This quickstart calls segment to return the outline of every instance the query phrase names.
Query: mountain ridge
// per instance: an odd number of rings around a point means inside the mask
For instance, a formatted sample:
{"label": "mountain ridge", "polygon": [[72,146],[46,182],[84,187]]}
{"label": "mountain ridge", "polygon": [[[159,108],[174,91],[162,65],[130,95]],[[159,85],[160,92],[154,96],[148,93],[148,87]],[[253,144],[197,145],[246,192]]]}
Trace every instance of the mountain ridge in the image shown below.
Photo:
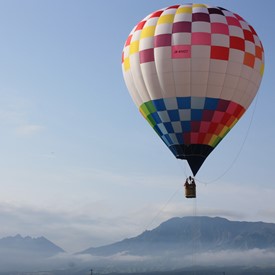
{"label": "mountain ridge", "polygon": [[[154,229],[145,231],[134,237],[125,239],[108,245],[97,247],[92,247],[74,254],[61,253],[65,251],[44,237],[33,238],[29,236],[23,237],[19,235],[11,236],[0,239],[0,272],[8,271],[53,270],[58,270],[57,274],[82,274],[85,270],[90,270],[92,262],[92,268],[98,272],[114,274],[114,272],[123,272],[129,274],[135,272],[160,272],[173,271],[175,275],[177,270],[184,272],[195,265],[202,270],[215,270],[227,266],[227,271],[239,266],[243,271],[250,267],[254,270],[265,268],[262,273],[248,273],[252,274],[275,274],[266,272],[268,268],[274,271],[275,267],[274,261],[275,255],[275,224],[262,222],[232,221],[219,217],[208,217],[204,216],[196,217],[174,217],[162,223]],[[194,264],[194,257],[199,260]],[[62,268],[65,273],[59,273]],[[201,274],[215,274],[210,272]]]}
{"label": "mountain ridge", "polygon": [[199,252],[211,250],[227,250],[231,249],[238,250],[246,250],[255,248],[260,249],[275,249],[275,224],[262,222],[232,221],[219,217],[208,217],[204,216],[196,217],[189,216],[180,218],[178,217],[172,218],[162,223],[154,229],[145,231],[136,237],[130,238],[111,244],[99,247],[91,247],[79,253],[82,254],[88,254],[100,256],[105,256],[117,253],[127,253],[133,255],[156,253],[161,250],[175,250],[183,252],[191,248],[195,245]]}
{"label": "mountain ridge", "polygon": [[43,236],[34,238],[29,236],[23,237],[19,234],[16,234],[18,235],[0,238],[0,253],[15,253],[17,254],[22,251],[28,252],[32,254],[32,253],[38,256],[41,254],[41,256],[46,256],[44,255],[51,256],[63,252],[65,252],[62,248],[53,243]]}

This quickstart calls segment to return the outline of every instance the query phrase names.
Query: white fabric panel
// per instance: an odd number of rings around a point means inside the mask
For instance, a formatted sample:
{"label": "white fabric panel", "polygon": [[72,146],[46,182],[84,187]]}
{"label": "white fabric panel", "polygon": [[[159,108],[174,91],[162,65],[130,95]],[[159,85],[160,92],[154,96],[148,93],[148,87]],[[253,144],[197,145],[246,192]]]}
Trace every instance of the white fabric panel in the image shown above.
{"label": "white fabric panel", "polygon": [[172,60],[173,66],[173,71],[176,72],[189,72],[190,74],[191,64],[191,59],[189,58],[185,58],[187,59],[174,59]]}
{"label": "white fabric panel", "polygon": [[247,104],[246,100],[242,97],[246,92],[246,91],[248,88],[249,82],[248,80],[241,77],[239,80],[236,90],[235,94],[233,95],[232,100],[244,106]]}
{"label": "white fabric panel", "polygon": [[189,58],[185,59],[172,59],[173,63],[174,79],[175,83],[176,95],[178,97],[184,97],[191,96],[191,87],[190,89],[191,81],[191,60],[192,59]]}
{"label": "white fabric panel", "polygon": [[209,70],[210,72],[225,73],[226,73],[227,68],[227,64],[228,62],[223,60],[211,59],[210,61],[210,65]]}
{"label": "white fabric panel", "polygon": [[158,18],[159,17],[152,17],[148,19],[145,24],[144,27],[153,26],[155,26],[157,24]]}
{"label": "white fabric panel", "polygon": [[206,96],[207,86],[209,74],[209,68],[210,62],[209,58],[207,59],[193,58],[192,60],[191,67],[192,71],[191,80],[191,96],[205,97]]}
{"label": "white fabric panel", "polygon": [[223,10],[223,14],[226,16],[232,17],[236,17],[232,14],[233,13],[227,10]]}
{"label": "white fabric panel", "polygon": [[191,83],[191,94],[192,98],[194,95],[195,97],[206,96],[207,86],[205,85],[200,85],[194,84],[192,85]]}
{"label": "white fabric panel", "polygon": [[148,62],[140,65],[145,85],[150,98],[151,99],[158,99],[162,97],[162,90],[159,83],[159,80],[154,62]]}
{"label": "white fabric panel", "polygon": [[[232,100],[232,99],[235,95],[234,96],[235,91],[236,90],[232,88],[228,88],[224,86],[223,85],[222,91],[219,97],[222,99],[228,100]],[[238,103],[239,102],[238,95],[236,96],[236,100],[233,100]],[[238,93],[239,95],[242,93]]]}
{"label": "white fabric panel", "polygon": [[205,45],[193,45],[191,49],[192,60],[194,58],[208,58],[206,59],[210,60],[211,46]]}
{"label": "white fabric panel", "polygon": [[206,7],[194,7],[193,5],[193,9],[192,12],[195,13],[208,13],[208,11]]}
{"label": "white fabric panel", "polygon": [[178,108],[178,106],[177,99],[175,98],[167,98],[164,103],[165,103],[165,106],[167,110],[174,110]]}
{"label": "white fabric panel", "polygon": [[[218,86],[214,85],[211,85],[208,83],[206,91],[206,96],[209,97],[215,98],[219,98],[220,94],[222,93],[222,89],[223,87],[219,85]],[[211,73],[210,74],[211,76]]]}
{"label": "white fabric panel", "polygon": [[239,76],[235,76],[228,74],[226,74],[224,81],[224,82],[223,86],[227,88],[231,88],[235,89],[237,87],[239,80]]}
{"label": "white fabric panel", "polygon": [[158,113],[159,117],[161,118],[162,122],[170,122],[171,120],[169,116],[167,111],[161,111],[159,112]]}
{"label": "white fabric panel", "polygon": [[178,140],[175,134],[172,133],[172,135],[170,132],[169,136],[171,139],[173,144],[178,144]]}
{"label": "white fabric panel", "polygon": [[253,37],[254,37],[255,46],[256,45],[260,47],[261,45],[260,38],[259,40],[258,36],[254,35]]}
{"label": "white fabric panel", "polygon": [[229,26],[229,32],[230,36],[234,36],[242,38],[244,38],[244,34],[242,29],[236,26],[230,25]]}
{"label": "white fabric panel", "polygon": [[248,22],[243,21],[239,21],[243,29],[251,31],[250,30],[250,28],[248,24],[246,23]]}
{"label": "white fabric panel", "polygon": [[177,122],[172,122],[172,126],[175,133],[182,133],[183,132],[182,127],[180,122],[179,121]]}
{"label": "white fabric panel", "polygon": [[218,34],[212,34],[211,37],[211,45],[214,46],[219,46],[228,47],[229,49],[230,44],[229,37],[228,35]]}
{"label": "white fabric panel", "polygon": [[251,53],[251,54],[255,55],[255,44],[250,41],[245,41],[245,52]]}
{"label": "white fabric panel", "polygon": [[246,79],[249,80],[250,80],[251,75],[253,70],[252,68],[245,65],[243,65],[241,75],[241,77]]}
{"label": "white fabric panel", "polygon": [[246,96],[246,101],[244,103],[244,108],[248,108],[256,95],[259,88],[260,87],[252,84],[254,83],[249,83],[247,97]]}
{"label": "white fabric panel", "polygon": [[191,45],[191,33],[185,33],[184,35],[181,33],[173,33],[172,36],[172,45]]}
{"label": "white fabric panel", "polygon": [[226,74],[225,73],[221,73],[211,72],[210,71],[208,79],[208,83],[209,85],[218,86],[222,87],[225,79]]}
{"label": "white fabric panel", "polygon": [[176,15],[175,13],[174,22],[180,22],[184,21],[191,22],[192,20],[192,15],[191,13],[187,14],[189,13],[177,13]]}
{"label": "white fabric panel", "polygon": [[132,98],[132,99],[137,107],[139,107],[143,102],[140,96],[138,91],[137,90],[130,70],[127,71],[123,70],[123,73],[126,85],[129,92]]}
{"label": "white fabric panel", "polygon": [[227,22],[226,18],[222,15],[218,14],[210,14],[210,18],[211,22],[222,23],[227,24]]}
{"label": "white fabric panel", "polygon": [[155,35],[166,34],[172,33],[172,24],[159,24],[156,26]]}
{"label": "white fabric panel", "polygon": [[230,49],[229,54],[229,59],[230,61],[243,64],[244,54],[244,52],[236,49]]}
{"label": "white fabric panel", "polygon": [[139,51],[143,51],[142,50],[154,48],[154,37],[146,37],[148,38],[144,38],[140,40],[139,45]]}
{"label": "white fabric panel", "polygon": [[180,109],[179,112],[180,120],[183,121],[190,121],[191,117],[191,110],[189,109]]}
{"label": "white fabric panel", "polygon": [[144,82],[143,77],[141,70],[139,57],[139,53],[138,53],[130,55],[130,59],[131,69],[133,81],[135,84],[136,90],[138,91],[139,95],[143,102],[146,102],[150,100],[150,97],[147,90]]}
{"label": "white fabric panel", "polygon": [[192,58],[191,61],[191,67],[193,72],[207,72],[208,75],[210,64],[210,59],[208,58]]}
{"label": "white fabric panel", "polygon": [[169,133],[167,131],[163,124],[159,124],[158,126],[160,130],[164,135]]}
{"label": "white fabric panel", "polygon": [[176,71],[178,72],[174,72],[174,80],[176,84],[177,87],[179,87],[179,92],[177,92],[177,96],[183,96],[182,93],[182,86],[186,86],[191,84],[191,74],[190,72],[186,72]]}
{"label": "white fabric panel", "polygon": [[178,82],[175,88],[176,88],[176,96],[179,97],[186,97],[191,96],[191,86],[190,79],[189,81],[187,77],[186,80],[187,81],[189,82],[187,84],[179,85]]}
{"label": "white fabric panel", "polygon": [[256,58],[255,61],[254,72],[260,73],[262,64],[262,61]]}
{"label": "white fabric panel", "polygon": [[205,98],[201,97],[192,97],[191,102],[191,108],[194,109],[203,109],[204,107],[205,102]]}
{"label": "white fabric panel", "polygon": [[173,73],[173,66],[171,58],[171,47],[161,47],[159,48],[155,48],[155,62],[157,73],[159,77],[160,86],[161,86],[163,93],[163,98],[174,97],[176,96],[175,85],[175,83]]}
{"label": "white fabric panel", "polygon": [[257,86],[259,86],[261,82],[262,78],[260,73],[257,71],[253,70],[251,74],[250,81]]}
{"label": "white fabric panel", "polygon": [[227,73],[234,76],[240,76],[241,74],[242,69],[243,65],[242,63],[232,62],[233,61],[228,61],[227,69]]}
{"label": "white fabric panel", "polygon": [[246,79],[242,77],[240,77],[237,85],[237,90],[243,93],[247,89],[249,81]]}
{"label": "white fabric panel", "polygon": [[165,9],[161,15],[161,16],[169,14],[175,14],[177,10],[177,8],[168,8],[170,9]]}
{"label": "white fabric panel", "polygon": [[211,24],[207,22],[193,22],[192,25],[192,30],[193,34],[195,32],[202,32],[211,33]]}
{"label": "white fabric panel", "polygon": [[134,32],[132,36],[131,42],[133,42],[139,40],[141,32],[141,30],[137,30],[139,31]]}

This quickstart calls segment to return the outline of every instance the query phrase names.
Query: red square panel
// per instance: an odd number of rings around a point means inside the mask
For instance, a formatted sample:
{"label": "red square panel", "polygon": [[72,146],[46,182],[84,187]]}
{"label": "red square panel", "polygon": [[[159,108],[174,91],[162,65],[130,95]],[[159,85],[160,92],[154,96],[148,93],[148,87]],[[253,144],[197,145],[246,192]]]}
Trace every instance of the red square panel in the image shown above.
{"label": "red square panel", "polygon": [[218,125],[218,123],[211,123],[211,125],[209,127],[209,131],[208,132],[212,134],[216,132],[215,131]]}
{"label": "red square panel", "polygon": [[200,131],[199,129],[200,133],[207,133],[210,125],[211,125],[211,122],[207,121],[202,121],[200,124]]}
{"label": "red square panel", "polygon": [[197,133],[191,133],[191,144],[198,144],[198,142],[199,134]]}
{"label": "red square panel", "polygon": [[212,122],[219,123],[220,123],[223,117],[224,113],[224,112],[219,111],[215,111],[214,116],[213,114]]}
{"label": "red square panel", "polygon": [[187,145],[191,144],[191,138],[190,133],[185,133],[183,134],[184,144]]}
{"label": "red square panel", "polygon": [[230,39],[230,48],[237,49],[243,51],[245,51],[245,43],[244,39],[239,37],[231,36]]}
{"label": "red square panel", "polygon": [[245,40],[251,41],[251,42],[255,43],[253,33],[251,31],[243,29],[245,30],[243,30],[244,34]]}
{"label": "red square panel", "polygon": [[199,133],[198,136],[198,144],[204,144],[204,142],[206,134],[204,133]]}
{"label": "red square panel", "polygon": [[211,59],[227,60],[226,61],[229,59],[229,48],[220,46],[211,46]]}
{"label": "red square panel", "polygon": [[142,21],[136,26],[135,31],[140,30],[142,30],[146,22],[147,21]]}

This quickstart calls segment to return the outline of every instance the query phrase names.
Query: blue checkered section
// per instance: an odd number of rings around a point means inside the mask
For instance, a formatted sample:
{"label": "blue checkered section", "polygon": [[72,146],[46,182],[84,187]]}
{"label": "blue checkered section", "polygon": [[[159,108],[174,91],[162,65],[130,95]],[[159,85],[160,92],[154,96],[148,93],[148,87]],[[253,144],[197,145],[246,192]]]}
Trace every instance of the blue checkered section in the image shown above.
{"label": "blue checkered section", "polygon": [[[139,107],[142,114],[169,148],[177,150],[182,146],[187,146],[187,150],[190,145],[205,145],[215,147],[234,125],[244,112],[244,108],[236,103],[227,100],[214,98],[202,97],[182,97],[178,98],[168,98],[149,101],[144,103]],[[176,155],[182,155],[180,153]]]}
{"label": "blue checkered section", "polygon": [[206,109],[211,110],[216,110],[219,100],[219,99],[199,97],[181,97],[179,98],[169,98],[153,100],[152,103],[155,109],[153,113],[150,114],[154,122],[154,128],[157,133],[162,139],[168,147],[172,145],[184,144],[183,133],[190,133],[192,130],[191,122],[198,122],[202,120],[203,111]]}

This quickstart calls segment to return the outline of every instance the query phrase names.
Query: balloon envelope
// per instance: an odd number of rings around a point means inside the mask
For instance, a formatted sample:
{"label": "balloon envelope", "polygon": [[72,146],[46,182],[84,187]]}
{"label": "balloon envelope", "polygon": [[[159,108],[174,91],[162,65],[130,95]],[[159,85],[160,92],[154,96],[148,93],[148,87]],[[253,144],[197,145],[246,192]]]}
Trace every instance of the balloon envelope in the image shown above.
{"label": "balloon envelope", "polygon": [[152,13],[146,17],[134,27],[125,43],[122,56],[122,68],[125,82],[133,100],[144,117],[167,146],[177,158],[187,160],[194,175],[196,174],[207,157],[242,116],[251,103],[257,92],[261,81],[264,69],[264,51],[259,38],[252,26],[237,14],[222,8],[201,4],[186,4],[168,7]]}

